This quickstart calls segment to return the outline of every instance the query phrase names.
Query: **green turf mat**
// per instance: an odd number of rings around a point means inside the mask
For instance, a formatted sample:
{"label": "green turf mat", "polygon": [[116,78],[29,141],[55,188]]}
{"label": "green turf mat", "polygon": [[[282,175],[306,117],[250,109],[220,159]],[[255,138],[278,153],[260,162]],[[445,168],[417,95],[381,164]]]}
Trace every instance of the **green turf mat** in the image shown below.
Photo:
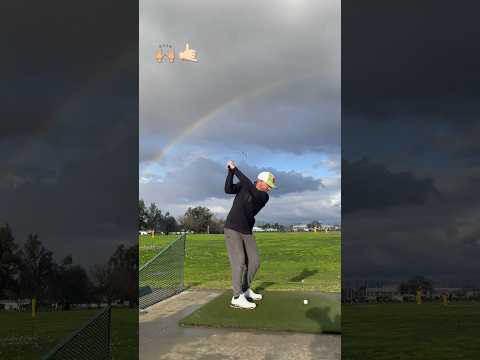
{"label": "green turf mat", "polygon": [[[234,309],[229,306],[231,298],[232,292],[228,290],[179,322],[181,326],[200,326],[234,328],[315,333],[341,333],[341,308],[339,298],[330,294],[324,294],[317,292],[307,292],[275,291],[265,292],[263,301],[257,301],[257,307],[253,310]],[[308,305],[304,304],[303,299],[308,299]]]}

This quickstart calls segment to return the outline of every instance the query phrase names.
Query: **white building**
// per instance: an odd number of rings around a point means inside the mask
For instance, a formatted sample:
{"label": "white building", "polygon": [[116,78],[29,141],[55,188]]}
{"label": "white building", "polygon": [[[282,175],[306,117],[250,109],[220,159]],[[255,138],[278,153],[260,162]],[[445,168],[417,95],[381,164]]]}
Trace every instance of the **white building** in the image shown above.
{"label": "white building", "polygon": [[336,225],[322,224],[320,227],[321,230],[328,231],[338,231],[340,230],[340,226],[338,225]]}
{"label": "white building", "polygon": [[300,224],[298,225],[293,225],[292,228],[294,232],[303,231],[304,231],[308,232],[309,230],[308,226],[306,225],[308,224]]}
{"label": "white building", "polygon": [[253,232],[263,232],[266,231],[262,228],[254,226],[252,229]]}

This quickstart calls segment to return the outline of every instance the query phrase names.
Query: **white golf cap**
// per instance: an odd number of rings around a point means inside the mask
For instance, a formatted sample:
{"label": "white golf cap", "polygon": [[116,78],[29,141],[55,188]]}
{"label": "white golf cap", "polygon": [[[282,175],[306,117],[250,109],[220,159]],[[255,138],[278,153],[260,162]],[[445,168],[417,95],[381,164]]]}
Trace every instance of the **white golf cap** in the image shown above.
{"label": "white golf cap", "polygon": [[275,177],[272,173],[268,172],[262,172],[258,174],[257,179],[260,180],[264,181],[266,184],[272,188],[276,188],[276,181]]}

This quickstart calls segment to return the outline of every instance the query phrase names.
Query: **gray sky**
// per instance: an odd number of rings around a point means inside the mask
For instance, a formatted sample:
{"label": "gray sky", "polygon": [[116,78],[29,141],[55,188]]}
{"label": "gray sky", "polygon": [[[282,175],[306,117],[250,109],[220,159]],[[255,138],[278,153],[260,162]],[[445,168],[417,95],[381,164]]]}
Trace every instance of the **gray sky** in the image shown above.
{"label": "gray sky", "polygon": [[480,50],[477,45],[480,31],[476,25],[478,11],[445,3],[391,2],[367,2],[361,7],[346,6],[343,10],[344,22],[342,30],[342,156],[345,160],[342,170],[343,209],[342,220],[342,279],[385,278],[407,279],[414,275],[423,275],[437,281],[456,280],[458,285],[473,280],[480,284],[480,193],[478,186],[480,175],[480,124],[478,112],[478,95]]}
{"label": "gray sky", "polygon": [[[2,10],[3,40],[12,45],[0,58],[2,72],[2,120],[0,124],[0,224],[9,223],[16,241],[22,245],[29,233],[38,233],[39,240],[53,253],[55,259],[60,260],[68,254],[72,254],[74,262],[89,265],[105,262],[120,243],[134,245],[137,241],[138,191],[138,118],[137,89],[138,77],[137,62],[138,24],[130,5],[109,1],[96,4],[95,12],[83,3],[56,4],[50,7],[43,3],[12,2]],[[101,19],[109,18],[108,27]],[[115,6],[115,17],[110,11]]]}
{"label": "gray sky", "polygon": [[[256,219],[260,221],[275,221],[289,223],[317,220],[330,223],[340,223],[340,1],[303,2],[293,1],[278,1],[230,3],[218,1],[191,2],[183,1],[142,1],[140,10],[140,196],[147,202],[156,202],[160,208],[177,216],[183,214],[188,206],[205,205],[221,217],[226,217],[232,201],[232,197],[223,193],[226,161],[231,158],[253,179],[259,171],[267,169],[276,175],[279,186],[268,205]],[[182,62],[178,59],[173,63],[155,63],[154,54],[159,44],[171,44],[177,53],[183,49],[187,41],[198,53],[199,63]]]}

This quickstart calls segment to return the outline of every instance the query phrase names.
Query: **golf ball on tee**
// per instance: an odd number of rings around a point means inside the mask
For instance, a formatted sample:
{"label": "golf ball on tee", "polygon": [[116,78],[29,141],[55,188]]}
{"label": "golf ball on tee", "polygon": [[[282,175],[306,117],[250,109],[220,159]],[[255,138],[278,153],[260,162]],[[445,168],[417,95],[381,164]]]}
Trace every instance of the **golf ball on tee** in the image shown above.
{"label": "golf ball on tee", "polygon": [[303,301],[306,306],[308,304],[308,300],[306,299],[303,300]]}

